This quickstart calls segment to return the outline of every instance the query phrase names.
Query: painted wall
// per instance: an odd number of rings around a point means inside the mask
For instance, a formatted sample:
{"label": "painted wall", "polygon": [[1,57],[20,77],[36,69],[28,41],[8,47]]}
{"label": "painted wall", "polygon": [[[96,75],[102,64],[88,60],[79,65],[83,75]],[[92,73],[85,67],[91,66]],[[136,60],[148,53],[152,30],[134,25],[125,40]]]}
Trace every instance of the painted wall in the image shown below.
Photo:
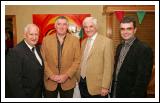
{"label": "painted wall", "polygon": [[16,23],[17,39],[17,43],[21,41],[23,38],[23,31],[26,24],[31,23],[32,23],[32,14],[79,14],[88,13],[95,17],[98,21],[99,33],[103,35],[106,35],[106,18],[105,14],[104,17],[102,14],[103,10],[103,6],[101,5],[88,5],[83,6],[77,5],[6,5],[5,8],[5,15],[16,15]]}

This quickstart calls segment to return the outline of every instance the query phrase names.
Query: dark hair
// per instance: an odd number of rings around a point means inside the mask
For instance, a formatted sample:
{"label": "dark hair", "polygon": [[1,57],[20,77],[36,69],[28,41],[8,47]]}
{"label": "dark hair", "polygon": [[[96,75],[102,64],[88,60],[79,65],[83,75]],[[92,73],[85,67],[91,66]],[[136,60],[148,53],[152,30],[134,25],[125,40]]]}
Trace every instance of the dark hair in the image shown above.
{"label": "dark hair", "polygon": [[122,21],[119,23],[128,23],[132,22],[135,29],[136,27],[136,22],[134,18],[130,16],[127,16],[123,17]]}

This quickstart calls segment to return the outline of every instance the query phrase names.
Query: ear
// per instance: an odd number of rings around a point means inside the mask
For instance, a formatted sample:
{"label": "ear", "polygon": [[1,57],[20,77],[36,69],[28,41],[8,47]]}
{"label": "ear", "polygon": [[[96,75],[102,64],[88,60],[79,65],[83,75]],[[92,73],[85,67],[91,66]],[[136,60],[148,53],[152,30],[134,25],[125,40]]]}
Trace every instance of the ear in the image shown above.
{"label": "ear", "polygon": [[57,25],[57,22],[55,22],[54,26],[56,29]]}
{"label": "ear", "polygon": [[135,27],[134,31],[134,35],[137,31],[137,27]]}
{"label": "ear", "polygon": [[26,33],[24,31],[23,36],[25,39],[26,37]]}

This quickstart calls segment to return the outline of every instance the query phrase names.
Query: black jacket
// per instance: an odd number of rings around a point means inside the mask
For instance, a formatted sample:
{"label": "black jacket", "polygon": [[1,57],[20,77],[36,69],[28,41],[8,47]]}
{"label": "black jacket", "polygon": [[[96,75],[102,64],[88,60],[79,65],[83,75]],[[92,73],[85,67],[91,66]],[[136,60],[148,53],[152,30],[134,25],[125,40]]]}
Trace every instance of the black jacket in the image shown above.
{"label": "black jacket", "polygon": [[[134,42],[131,46],[123,62],[119,72],[118,77],[116,97],[119,98],[137,98],[141,97],[141,98],[145,97],[147,89],[147,86],[149,81],[151,77],[152,68],[153,64],[153,53],[151,48],[150,48],[145,44],[141,42],[137,39],[136,38]],[[117,64],[122,46],[122,44],[120,44],[117,48],[116,52],[115,61],[115,68],[116,70],[117,65]],[[113,92],[113,86],[115,82],[114,83],[115,75],[115,71],[114,69],[112,85],[112,90],[111,95]]]}
{"label": "black jacket", "polygon": [[[28,97],[32,98],[33,97],[42,97],[43,81],[43,65],[41,66],[40,64],[33,53],[31,51],[24,41],[21,41],[17,46],[10,50],[7,56],[6,56],[5,81],[5,88],[6,86],[5,96],[11,98],[17,98],[24,97],[22,98]],[[43,61],[40,52],[40,47],[36,45],[36,49],[43,63]]]}

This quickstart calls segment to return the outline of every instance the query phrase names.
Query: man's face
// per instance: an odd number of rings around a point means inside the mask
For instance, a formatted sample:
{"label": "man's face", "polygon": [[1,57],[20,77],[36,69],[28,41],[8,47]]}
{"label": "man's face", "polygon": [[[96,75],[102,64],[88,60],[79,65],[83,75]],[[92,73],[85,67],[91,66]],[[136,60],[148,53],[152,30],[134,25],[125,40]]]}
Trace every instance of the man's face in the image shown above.
{"label": "man's face", "polygon": [[63,19],[59,19],[55,25],[56,30],[58,35],[65,35],[67,32],[68,27],[67,20]]}
{"label": "man's face", "polygon": [[37,44],[39,37],[39,32],[37,28],[33,26],[34,27],[30,27],[28,31],[28,33],[27,31],[24,35],[25,40],[29,45],[33,47],[34,46]]}
{"label": "man's face", "polygon": [[131,23],[121,23],[120,26],[120,30],[121,36],[124,40],[128,40],[132,38],[136,32],[136,28],[134,28],[133,23],[134,22],[129,22]]}
{"label": "man's face", "polygon": [[93,36],[97,31],[97,29],[96,26],[92,23],[94,22],[89,21],[91,22],[87,22],[84,26],[84,30],[88,37],[89,37]]}

